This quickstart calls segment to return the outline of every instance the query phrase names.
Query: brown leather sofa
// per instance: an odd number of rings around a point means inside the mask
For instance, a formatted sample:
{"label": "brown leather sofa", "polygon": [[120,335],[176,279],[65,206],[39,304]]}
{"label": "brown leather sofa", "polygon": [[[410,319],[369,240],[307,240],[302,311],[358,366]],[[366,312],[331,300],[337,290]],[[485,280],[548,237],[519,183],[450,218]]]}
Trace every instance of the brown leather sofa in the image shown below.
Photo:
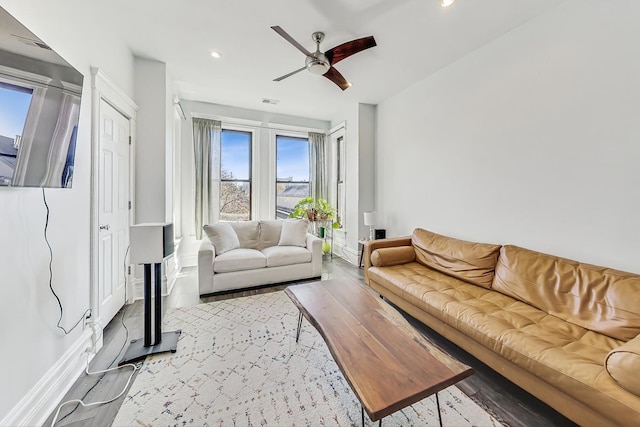
{"label": "brown leather sofa", "polygon": [[365,282],[391,302],[470,353],[501,374],[577,423],[584,426],[623,425],[640,425],[640,275],[584,264],[510,245],[503,246],[462,241],[417,228],[411,237],[376,240],[365,244]]}

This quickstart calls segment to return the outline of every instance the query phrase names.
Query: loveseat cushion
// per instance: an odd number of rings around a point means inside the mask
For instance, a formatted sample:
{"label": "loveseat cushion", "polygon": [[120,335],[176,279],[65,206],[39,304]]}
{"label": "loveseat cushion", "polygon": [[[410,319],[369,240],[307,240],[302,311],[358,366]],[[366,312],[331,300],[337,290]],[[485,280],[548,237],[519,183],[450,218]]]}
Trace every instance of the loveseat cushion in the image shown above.
{"label": "loveseat cushion", "polygon": [[373,266],[389,266],[413,262],[416,256],[413,246],[400,246],[396,247],[375,249],[371,255],[371,262]]}
{"label": "loveseat cushion", "polygon": [[611,351],[607,356],[605,362],[605,366],[608,373],[618,384],[635,395],[640,396],[640,335]]}
{"label": "loveseat cushion", "polygon": [[262,252],[254,249],[238,248],[229,251],[221,255],[215,257],[214,262],[214,273],[220,273],[257,269],[266,267],[266,257]]}
{"label": "loveseat cushion", "polygon": [[640,275],[615,270],[582,263],[506,244],[501,250],[497,265],[493,289],[534,306],[547,313],[584,328],[604,334],[617,339],[627,341],[640,334]]}
{"label": "loveseat cushion", "polygon": [[210,225],[204,225],[203,228],[206,234],[215,247],[216,255],[224,254],[229,251],[240,247],[240,243],[237,234],[231,225],[226,222],[220,222]]}
{"label": "loveseat cushion", "polygon": [[267,267],[273,267],[306,263],[311,262],[312,256],[311,251],[305,248],[296,246],[274,246],[263,249],[262,252],[266,258],[266,263]]}
{"label": "loveseat cushion", "polygon": [[493,281],[495,267],[501,245],[478,243],[455,239],[437,234],[417,227],[412,236],[412,244],[415,248],[416,258],[418,262],[441,272],[485,288],[490,288]]}
{"label": "loveseat cushion", "polygon": [[279,242],[283,221],[284,220],[264,220],[260,222],[260,241],[258,249],[261,250],[268,247],[277,246]]}
{"label": "loveseat cushion", "polygon": [[236,233],[239,241],[239,248],[258,249],[259,245],[260,229],[260,225],[259,221],[234,221],[229,223]]}
{"label": "loveseat cushion", "polygon": [[308,221],[299,219],[297,220],[285,220],[282,225],[280,237],[278,244],[280,246],[291,246],[306,247],[306,237],[308,225]]}

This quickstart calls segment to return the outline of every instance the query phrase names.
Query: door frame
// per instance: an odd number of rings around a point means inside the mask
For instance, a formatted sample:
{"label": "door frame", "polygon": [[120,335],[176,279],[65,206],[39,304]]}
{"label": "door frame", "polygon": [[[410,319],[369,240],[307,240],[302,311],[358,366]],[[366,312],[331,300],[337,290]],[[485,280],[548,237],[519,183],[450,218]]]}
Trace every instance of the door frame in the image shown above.
{"label": "door frame", "polygon": [[[129,197],[133,202],[135,194],[135,142],[136,118],[138,107],[128,95],[99,68],[91,67],[92,81],[92,121],[91,154],[91,178],[90,253],[91,261],[90,275],[91,279],[90,288],[90,304],[93,321],[99,321],[101,316],[99,312],[100,303],[99,298],[99,281],[98,274],[100,261],[99,256],[99,188],[100,170],[99,166],[100,144],[100,101],[105,101],[128,119],[131,142],[129,149]],[[126,285],[127,303],[133,302],[133,287],[130,278],[129,270],[127,267],[127,281]],[[97,339],[96,352],[102,345],[102,331],[107,325],[98,324],[100,331]],[[128,220],[129,224],[133,224],[135,205],[132,204]]]}

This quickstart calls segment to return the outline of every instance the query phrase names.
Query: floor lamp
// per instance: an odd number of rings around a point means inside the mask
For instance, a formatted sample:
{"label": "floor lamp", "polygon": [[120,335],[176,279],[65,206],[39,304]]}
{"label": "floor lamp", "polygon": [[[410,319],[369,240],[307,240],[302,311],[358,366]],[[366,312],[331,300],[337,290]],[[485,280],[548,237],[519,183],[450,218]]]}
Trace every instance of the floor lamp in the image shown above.
{"label": "floor lamp", "polygon": [[[161,269],[163,260],[174,253],[173,235],[173,223],[144,223],[130,226],[130,264],[144,264],[144,337],[132,340],[124,356],[119,365],[133,362],[143,359],[148,355],[170,351],[174,354],[177,350],[177,343],[181,330],[172,331],[163,333],[161,329],[161,320],[162,314]],[[153,293],[151,283],[152,269],[152,263],[154,280]],[[155,299],[152,311],[152,297]]]}
{"label": "floor lamp", "polygon": [[369,212],[364,212],[364,224],[365,226],[369,226],[370,232],[369,236],[369,240],[374,240],[374,235],[373,226],[376,225],[377,221],[377,214],[376,212],[368,211]]}

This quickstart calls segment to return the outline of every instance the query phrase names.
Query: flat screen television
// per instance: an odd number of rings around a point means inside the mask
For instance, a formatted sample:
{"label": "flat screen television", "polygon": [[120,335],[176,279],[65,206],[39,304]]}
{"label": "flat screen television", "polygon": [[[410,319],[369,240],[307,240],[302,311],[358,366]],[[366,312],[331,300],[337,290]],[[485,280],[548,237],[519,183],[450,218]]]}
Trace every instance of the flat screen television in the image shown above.
{"label": "flat screen television", "polygon": [[0,187],[43,187],[68,188],[72,186],[78,123],[83,83],[83,75],[75,69],[5,10],[0,6]]}

